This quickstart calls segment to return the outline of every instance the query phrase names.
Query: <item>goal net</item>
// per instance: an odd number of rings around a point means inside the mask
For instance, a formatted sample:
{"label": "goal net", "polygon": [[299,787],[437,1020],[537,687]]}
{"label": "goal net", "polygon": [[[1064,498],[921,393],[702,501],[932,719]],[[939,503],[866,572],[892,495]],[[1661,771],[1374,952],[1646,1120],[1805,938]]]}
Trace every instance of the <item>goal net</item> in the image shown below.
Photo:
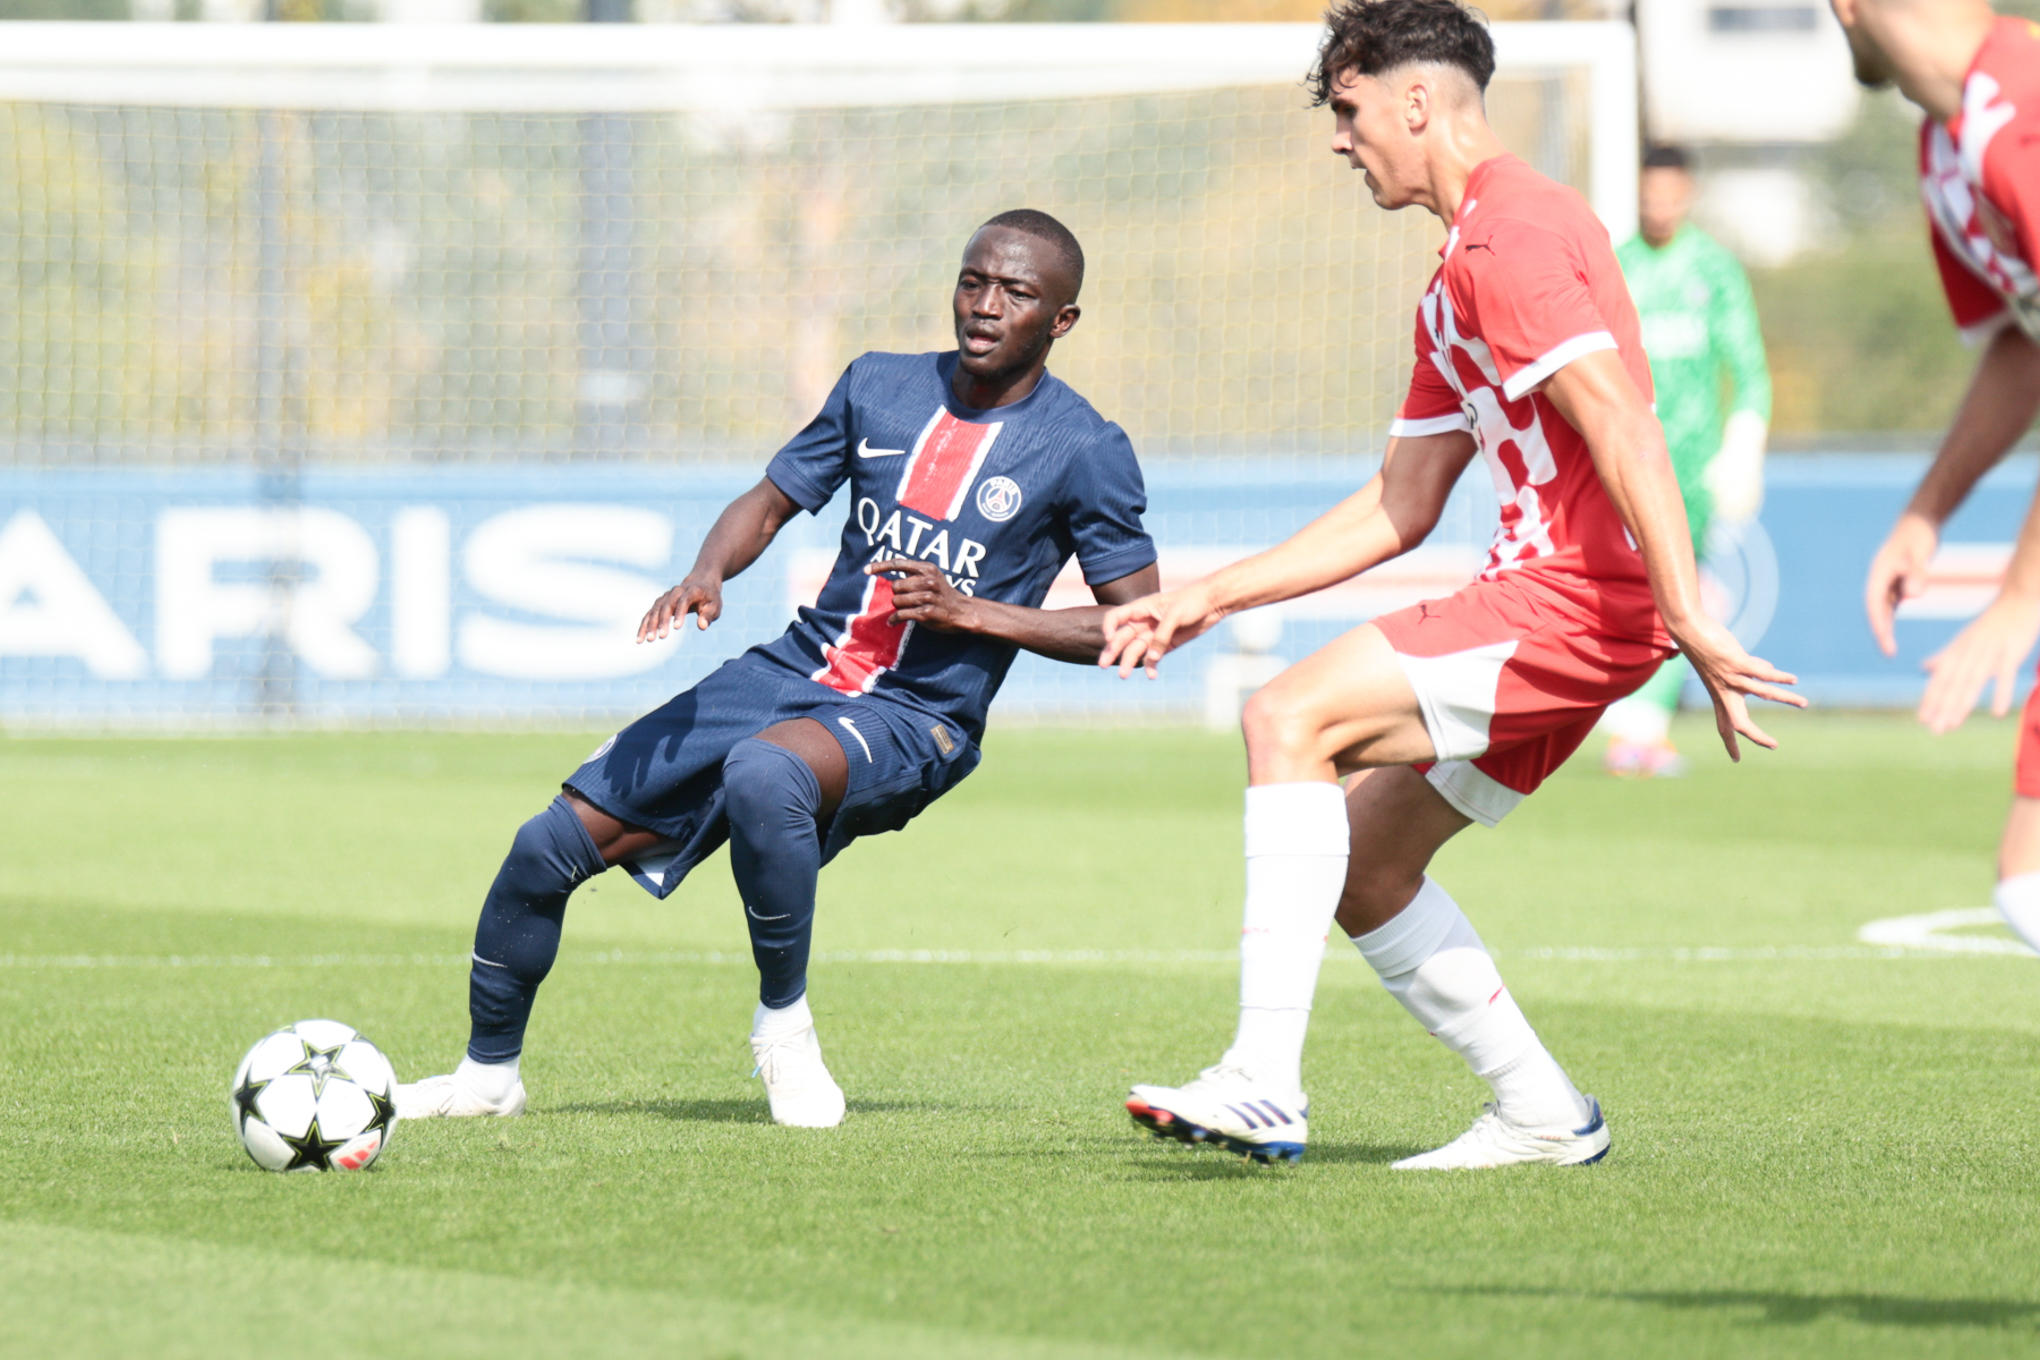
{"label": "goal net", "polygon": [[[1380,213],[1328,146],[1330,116],[1308,108],[1300,83],[1319,35],[1314,25],[400,27],[11,24],[0,70],[0,723],[598,723],[642,709],[780,627],[820,581],[840,520],[802,520],[730,593],[730,614],[681,646],[632,646],[636,616],[684,570],[714,513],[810,415],[857,352],[946,348],[954,261],[973,226],[1005,207],[1040,206],[1075,229],[1090,260],[1082,323],[1057,350],[1054,368],[1131,434],[1145,462],[1165,571],[1178,576],[1280,536],[1365,476],[1408,375],[1413,310],[1440,235],[1427,213]],[[1490,114],[1511,148],[1587,195],[1618,233],[1633,225],[1636,128],[1632,34],[1621,24],[1500,25]],[[1267,647],[1288,654],[1404,595],[1464,579],[1493,512],[1470,484],[1432,550],[1378,582],[1290,610]],[[1116,686],[1085,670],[1023,659],[1001,707],[1038,716],[1184,714],[1202,705],[1207,678],[1194,654],[1163,687]]]}

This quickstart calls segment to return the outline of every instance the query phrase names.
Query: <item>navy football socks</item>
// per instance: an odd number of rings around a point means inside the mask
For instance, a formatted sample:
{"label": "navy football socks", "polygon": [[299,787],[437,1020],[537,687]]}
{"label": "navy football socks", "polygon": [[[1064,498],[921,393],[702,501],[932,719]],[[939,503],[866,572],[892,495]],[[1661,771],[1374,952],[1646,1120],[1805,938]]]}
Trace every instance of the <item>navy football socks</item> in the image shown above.
{"label": "navy football socks", "polygon": [[521,826],[486,898],[477,927],[470,977],[471,1038],[466,1053],[477,1063],[506,1063],[518,1057],[535,996],[557,955],[565,906],[574,887],[607,867],[566,797],[558,795],[545,810]]}
{"label": "navy football socks", "polygon": [[804,995],[822,847],[818,824],[822,793],[815,773],[798,754],[753,737],[735,744],[723,766],[733,874],[741,895],[760,979],[760,1003],[777,1010],[791,1005]]}

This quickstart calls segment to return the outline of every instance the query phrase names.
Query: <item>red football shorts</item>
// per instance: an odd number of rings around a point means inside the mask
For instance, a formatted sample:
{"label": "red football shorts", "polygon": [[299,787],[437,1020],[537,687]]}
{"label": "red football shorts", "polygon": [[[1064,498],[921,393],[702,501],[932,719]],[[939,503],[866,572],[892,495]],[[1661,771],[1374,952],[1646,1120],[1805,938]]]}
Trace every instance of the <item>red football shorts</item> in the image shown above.
{"label": "red football shorts", "polygon": [[2015,792],[2021,798],[2040,798],[2040,685],[2030,694],[2022,711],[2021,726],[2015,769]]}
{"label": "red football shorts", "polygon": [[1606,631],[1582,619],[1579,608],[1520,571],[1471,584],[1452,595],[1380,616],[1372,622],[1386,637],[1416,694],[1438,761],[1419,768],[1454,808],[1490,827],[1533,791],[1581,745],[1608,705],[1639,688],[1674,651],[1660,639],[1634,636],[1636,630]]}

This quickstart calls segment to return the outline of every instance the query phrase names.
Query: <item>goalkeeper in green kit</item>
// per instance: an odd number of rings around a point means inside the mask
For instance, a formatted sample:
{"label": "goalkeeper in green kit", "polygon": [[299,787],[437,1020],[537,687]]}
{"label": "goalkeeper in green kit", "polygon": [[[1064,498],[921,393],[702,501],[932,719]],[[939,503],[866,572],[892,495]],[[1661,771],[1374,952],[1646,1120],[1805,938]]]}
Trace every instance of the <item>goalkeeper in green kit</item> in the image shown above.
{"label": "goalkeeper in green kit", "polygon": [[[1616,252],[1637,310],[1656,395],[1656,406],[1690,522],[1696,558],[1704,556],[1710,526],[1717,520],[1733,524],[1752,519],[1761,505],[1763,461],[1771,406],[1771,385],[1750,288],[1742,267],[1726,249],[1685,221],[1694,194],[1688,156],[1677,147],[1656,147],[1644,156],[1640,187],[1640,232]],[[1611,706],[1601,724],[1611,737],[1603,764],[1613,774],[1642,777],[1677,776],[1685,766],[1668,737],[1690,667],[1676,656],[1637,692]]]}

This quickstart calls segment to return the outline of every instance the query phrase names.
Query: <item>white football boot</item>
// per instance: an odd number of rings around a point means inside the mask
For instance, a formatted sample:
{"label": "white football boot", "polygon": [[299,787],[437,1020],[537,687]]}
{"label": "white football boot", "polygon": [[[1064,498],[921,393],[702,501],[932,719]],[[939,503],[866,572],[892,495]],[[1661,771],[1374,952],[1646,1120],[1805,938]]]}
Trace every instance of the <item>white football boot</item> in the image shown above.
{"label": "white football boot", "polygon": [[1541,1163],[1565,1166],[1594,1164],[1607,1155],[1611,1138],[1597,1101],[1588,1095],[1590,1119],[1578,1129],[1564,1126],[1538,1127],[1515,1124],[1503,1118],[1494,1103],[1485,1104],[1483,1113],[1466,1133],[1442,1147],[1394,1162],[1391,1168],[1402,1170],[1483,1169],[1522,1163]]}
{"label": "white football boot", "polygon": [[1241,1068],[1220,1064],[1203,1070],[1196,1079],[1179,1088],[1136,1084],[1125,1104],[1134,1121],[1160,1139],[1174,1139],[1189,1145],[1210,1144],[1263,1163],[1301,1161],[1307,1140],[1308,1098],[1301,1093],[1278,1092],[1258,1084]]}
{"label": "white football boot", "polygon": [[491,1116],[514,1117],[521,1115],[526,1107],[526,1091],[520,1077],[501,1100],[493,1100],[473,1087],[458,1070],[454,1073],[427,1077],[415,1083],[397,1085],[396,1091],[397,1112],[400,1119]]}
{"label": "white football boot", "polygon": [[833,1128],[841,1123],[847,1110],[844,1094],[824,1064],[815,1028],[809,1025],[780,1035],[751,1034],[750,1043],[756,1066],[752,1075],[763,1078],[774,1123],[787,1126],[810,1128]]}

